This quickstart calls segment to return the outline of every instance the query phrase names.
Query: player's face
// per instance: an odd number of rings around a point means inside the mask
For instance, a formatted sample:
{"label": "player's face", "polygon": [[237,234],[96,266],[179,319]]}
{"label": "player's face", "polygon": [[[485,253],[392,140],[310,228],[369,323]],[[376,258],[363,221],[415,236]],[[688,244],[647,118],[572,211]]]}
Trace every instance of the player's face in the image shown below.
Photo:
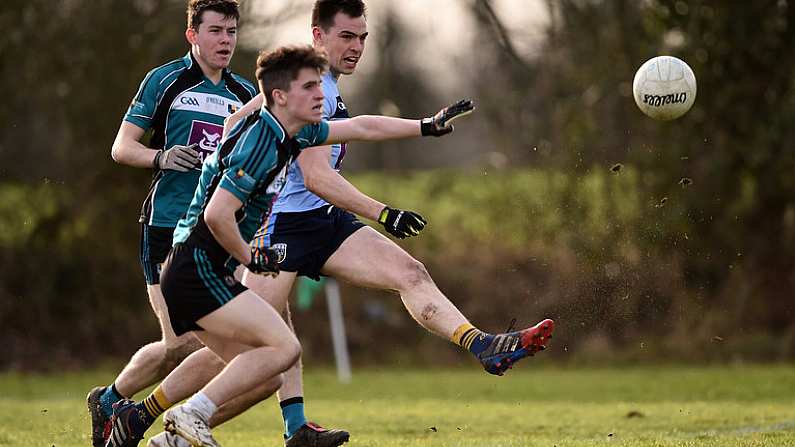
{"label": "player's face", "polygon": [[290,83],[290,87],[287,92],[286,106],[293,119],[307,123],[315,123],[320,122],[322,115],[322,110],[324,95],[321,88],[321,76],[318,70],[308,68],[304,68],[299,71],[298,77]]}
{"label": "player's face", "polygon": [[344,13],[338,12],[335,17],[333,26],[329,28],[328,33],[318,26],[313,29],[313,36],[316,45],[322,47],[326,51],[329,61],[330,70],[335,74],[352,74],[356,68],[364,50],[366,39],[368,35],[366,20],[364,16],[353,18]]}
{"label": "player's face", "polygon": [[188,29],[187,33],[189,42],[194,46],[196,57],[213,70],[220,70],[228,67],[236,46],[237,36],[237,21],[233,17],[225,18],[223,14],[213,11],[204,11],[198,30]]}

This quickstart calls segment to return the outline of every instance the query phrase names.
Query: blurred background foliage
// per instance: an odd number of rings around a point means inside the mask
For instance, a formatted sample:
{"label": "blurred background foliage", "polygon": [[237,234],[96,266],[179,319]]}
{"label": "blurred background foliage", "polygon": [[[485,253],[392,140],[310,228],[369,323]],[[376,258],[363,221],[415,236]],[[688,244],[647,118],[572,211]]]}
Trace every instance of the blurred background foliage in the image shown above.
{"label": "blurred background foliage", "polygon": [[[392,205],[420,211],[431,223],[422,236],[400,243],[426,264],[439,285],[480,328],[501,331],[515,317],[519,326],[550,316],[561,324],[550,354],[564,361],[670,361],[791,360],[795,355],[795,58],[795,4],[788,0],[746,2],[597,0],[463,0],[456,3],[470,58],[452,57],[442,83],[428,65],[444,51],[420,39],[391,2],[370,1],[370,39],[365,57],[375,61],[368,71],[342,81],[346,101],[355,114],[384,113],[424,116],[455,97],[473,95],[480,108],[448,139],[354,146],[346,160],[350,179],[365,192]],[[1,77],[8,91],[0,108],[0,297],[0,368],[61,368],[109,358],[123,358],[158,335],[157,323],[148,306],[137,256],[139,229],[135,219],[151,173],[115,165],[108,154],[121,117],[146,71],[184,53],[184,3],[176,0],[9,0],[0,4]],[[417,328],[393,295],[343,286],[345,309],[353,362],[461,362],[460,353]],[[636,67],[657,54],[671,54],[689,62],[700,84],[694,108],[680,120],[661,124],[642,116],[632,101],[631,83]],[[281,24],[298,17],[307,37],[309,2],[284,2],[264,14],[255,0],[244,3],[247,18],[232,68],[250,77],[257,49],[277,43]],[[309,363],[331,360],[325,307],[316,302],[309,312],[293,312]],[[509,20],[509,14],[532,6],[547,20],[534,26],[533,46],[522,45],[530,28]]]}

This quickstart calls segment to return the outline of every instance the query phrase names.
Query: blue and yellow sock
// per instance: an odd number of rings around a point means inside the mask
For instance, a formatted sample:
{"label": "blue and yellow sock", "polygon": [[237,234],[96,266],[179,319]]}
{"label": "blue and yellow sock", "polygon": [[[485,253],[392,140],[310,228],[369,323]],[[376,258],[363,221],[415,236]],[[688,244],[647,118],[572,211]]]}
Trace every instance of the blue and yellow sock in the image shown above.
{"label": "blue and yellow sock", "polygon": [[281,401],[280,404],[283,417],[285,423],[286,437],[290,437],[302,426],[306,424],[307,422],[304,412],[304,397],[298,396]]}
{"label": "blue and yellow sock", "polygon": [[100,405],[102,411],[106,417],[110,417],[112,414],[112,405],[120,400],[126,398],[120,394],[116,388],[115,383],[110,386],[105,387],[105,388],[99,399]]}
{"label": "blue and yellow sock", "polygon": [[452,341],[462,347],[468,350],[476,356],[488,348],[495,336],[481,331],[468,322],[458,327],[454,332],[452,337]]}
{"label": "blue and yellow sock", "polygon": [[162,413],[173,405],[165,396],[160,386],[158,386],[149,396],[142,401],[135,404],[136,408],[142,413],[142,422],[146,424],[151,425],[156,419]]}

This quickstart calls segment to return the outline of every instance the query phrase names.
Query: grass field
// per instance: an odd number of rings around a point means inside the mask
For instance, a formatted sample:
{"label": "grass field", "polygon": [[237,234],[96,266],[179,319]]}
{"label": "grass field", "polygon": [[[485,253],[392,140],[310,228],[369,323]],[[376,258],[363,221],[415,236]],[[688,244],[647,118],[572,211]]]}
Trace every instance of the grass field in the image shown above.
{"label": "grass field", "polygon": [[[355,371],[353,384],[339,385],[331,371],[315,371],[306,375],[307,415],[325,425],[346,428],[352,433],[351,446],[721,446],[795,446],[795,366],[731,366],[702,368],[534,369],[528,363],[501,378],[488,376],[473,369]],[[89,423],[83,399],[89,387],[112,379],[112,373],[91,373],[42,376],[0,375],[0,446],[90,446]],[[281,415],[272,399],[217,430],[216,437],[223,446],[281,446]],[[147,433],[151,437],[161,429],[159,423]]]}

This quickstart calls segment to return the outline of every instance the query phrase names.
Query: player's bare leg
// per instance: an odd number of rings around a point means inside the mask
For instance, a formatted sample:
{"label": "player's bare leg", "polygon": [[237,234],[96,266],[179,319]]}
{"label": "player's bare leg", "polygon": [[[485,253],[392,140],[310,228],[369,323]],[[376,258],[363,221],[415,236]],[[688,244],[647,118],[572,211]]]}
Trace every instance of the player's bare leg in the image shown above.
{"label": "player's bare leg", "polygon": [[323,274],[361,286],[394,291],[399,294],[407,310],[418,323],[428,330],[460,345],[474,354],[489,373],[501,375],[517,361],[544,349],[554,327],[552,320],[544,320],[533,327],[515,332],[494,335],[480,331],[472,325],[446,296],[436,286],[423,264],[412,257],[396,244],[370,227],[363,227],[350,236],[327,261],[322,270]]}
{"label": "player's bare leg", "polygon": [[[191,354],[160,385],[168,402],[178,402],[198,391],[208,383],[224,368],[225,364],[213,351],[205,347]],[[247,271],[243,276],[243,283],[257,293],[263,290],[268,296],[265,300],[271,304],[278,313],[285,308],[291,287],[295,277],[295,273],[283,272],[275,278],[264,275],[254,275]],[[268,386],[260,385],[229,401],[220,406],[209,422],[210,427],[215,427],[245,411],[252,406],[270,396],[275,390],[269,390]],[[289,397],[301,396],[302,390],[300,370],[296,373],[295,368],[290,367],[291,376],[299,375],[293,382],[298,384],[291,387]],[[287,321],[292,331],[291,322]],[[279,389],[280,394],[285,390]]]}
{"label": "player's bare leg", "polygon": [[[168,409],[175,403],[187,398],[197,392],[203,387],[224,368],[226,362],[209,349],[205,347],[193,353],[180,364],[155,390],[147,399],[157,403],[157,408],[161,411]],[[257,403],[266,399],[278,390],[282,382],[282,375],[276,378],[259,384],[254,388],[235,398],[219,406],[217,410],[210,418],[207,424],[211,429],[242,413]],[[153,438],[148,443],[148,447],[160,447],[185,445],[186,441],[164,431]],[[252,347],[240,345],[237,349],[226,349],[228,355],[249,350]],[[117,419],[126,417],[124,408],[118,408],[117,413]],[[134,407],[138,404],[131,401],[123,401],[128,409]],[[139,431],[144,432],[149,426],[141,424]]]}
{"label": "player's bare leg", "polygon": [[[162,411],[195,391],[197,378],[208,379],[198,374],[184,374],[187,367],[209,361],[228,364],[185,404],[169,410],[164,417],[165,427],[197,445],[215,445],[209,430],[209,424],[231,416],[221,414],[215,416],[224,404],[235,404],[235,399],[250,402],[252,393],[256,395],[255,401],[260,401],[276,391],[282,382],[281,373],[292,365],[300,354],[300,346],[294,335],[278,313],[254,293],[247,290],[216,310],[196,322],[205,329],[194,333],[210,348],[198,351],[168,377],[151,395],[141,402],[123,401],[114,409],[114,422],[108,445],[114,447],[127,445],[140,439]],[[198,411],[199,419],[195,419],[194,409]],[[199,368],[206,374],[207,368]]]}
{"label": "player's bare leg", "polygon": [[135,353],[110,387],[95,387],[88,395],[89,412],[92,422],[92,444],[102,446],[110,433],[110,421],[112,410],[112,405],[121,399],[130,397],[161,380],[188,356],[202,346],[198,339],[190,333],[178,337],[174,333],[169,320],[168,310],[159,285],[147,285],[147,291],[151,306],[158,319],[161,330],[161,340],[143,346]]}
{"label": "player's bare leg", "polygon": [[[304,414],[303,400],[302,365],[300,357],[291,368],[283,373],[284,381],[278,392],[278,397],[285,425],[286,446],[298,445],[337,446],[348,441],[350,435],[347,431],[335,429],[325,429],[307,420]],[[293,332],[294,330],[290,316],[288,298],[296,277],[296,272],[282,272],[275,278],[263,275],[256,275],[246,272],[242,281],[244,285],[248,287],[271,304],[276,311],[281,313]]]}
{"label": "player's bare leg", "polygon": [[[223,371],[184,404],[168,411],[164,417],[166,429],[177,433],[196,445],[216,445],[209,432],[208,423],[219,406],[245,393],[260,384],[278,378],[281,385],[281,373],[289,368],[300,357],[300,345],[295,336],[278,313],[253,292],[248,289],[220,308],[196,321],[204,330],[196,333],[203,343],[219,356],[229,361]],[[241,353],[241,344],[251,348]]]}
{"label": "player's bare leg", "polygon": [[[160,385],[166,399],[170,403],[176,403],[188,397],[198,391],[208,383],[225,367],[226,363],[211,350],[205,347],[193,353],[184,360]],[[220,406],[209,422],[210,427],[215,427],[242,413],[257,403],[265,399],[276,391],[268,383],[260,385],[238,397],[229,401]]]}
{"label": "player's bare leg", "polygon": [[400,247],[389,239],[370,227],[363,227],[347,238],[324,265],[322,272],[327,275],[360,286],[397,292],[411,316],[422,326],[436,335],[450,339],[457,327],[469,322],[448,298],[438,289],[423,264],[415,259]]}
{"label": "player's bare leg", "polygon": [[[247,287],[254,291],[274,308],[278,313],[282,314],[290,329],[294,331],[289,315],[288,303],[289,295],[297,276],[296,272],[281,272],[277,277],[272,277],[265,275],[257,275],[246,272],[243,277],[242,283]],[[279,390],[278,395],[280,401],[302,395],[302,388],[299,361],[285,372],[285,379],[288,377],[296,377],[297,381],[291,381],[285,380],[285,385]],[[298,372],[297,377],[295,374],[296,369]]]}
{"label": "player's bare leg", "polygon": [[[196,323],[205,330],[196,332],[197,336],[214,352],[222,358],[230,358],[229,350],[236,354],[220,374],[208,383],[201,391],[209,398],[220,405],[243,394],[257,385],[283,372],[293,365],[300,355],[300,345],[296,337],[278,313],[253,292],[247,289],[222,307],[199,319]],[[239,354],[234,350],[238,347],[230,341],[252,347],[251,349]]]}
{"label": "player's bare leg", "polygon": [[114,383],[119,393],[126,397],[130,397],[142,390],[160,381],[165,377],[191,353],[203,346],[193,334],[184,334],[178,337],[173,333],[168,314],[168,310],[159,285],[148,285],[147,290],[152,308],[158,319],[161,329],[162,339],[156,342],[148,344],[137,351],[119,375]]}

